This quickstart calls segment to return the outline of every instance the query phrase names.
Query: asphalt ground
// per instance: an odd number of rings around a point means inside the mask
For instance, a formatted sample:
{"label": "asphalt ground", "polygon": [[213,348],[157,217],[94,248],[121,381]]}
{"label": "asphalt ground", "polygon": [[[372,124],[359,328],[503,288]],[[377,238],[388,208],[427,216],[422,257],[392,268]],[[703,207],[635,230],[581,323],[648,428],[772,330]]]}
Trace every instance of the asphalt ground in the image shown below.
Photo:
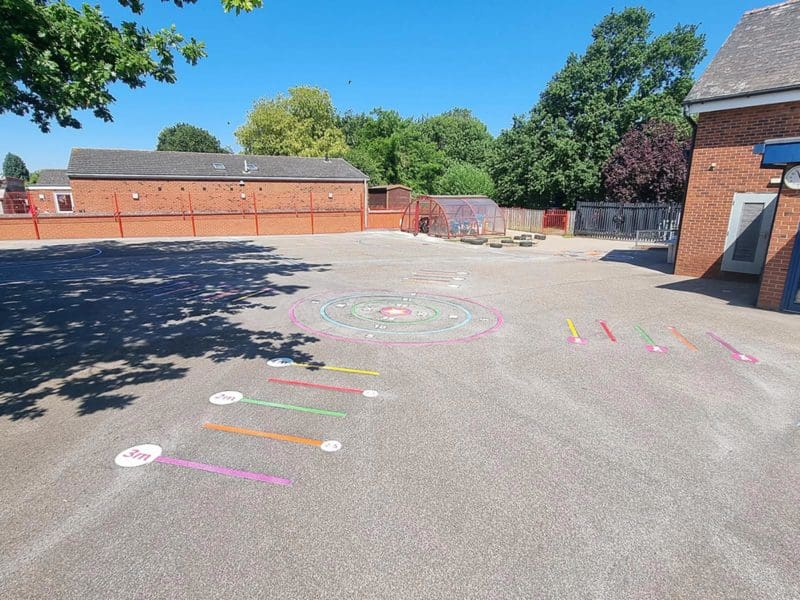
{"label": "asphalt ground", "polygon": [[[800,598],[800,317],[752,309],[755,287],[745,283],[689,280],[667,274],[663,250],[636,250],[590,240],[549,240],[533,248],[492,249],[386,232],[321,236],[1,245],[0,256],[0,598]],[[502,315],[502,324],[488,315],[445,333],[396,336],[414,344],[390,345],[392,331],[350,328],[313,317],[310,300],[358,298],[364,293],[395,294],[386,306],[428,304],[448,296],[456,306],[487,306]],[[160,445],[166,457],[290,479],[289,487],[159,462],[133,468],[116,466],[117,453],[144,443]],[[213,405],[209,395],[235,389],[250,399],[347,412],[344,418],[245,403]],[[342,443],[337,453],[310,445],[204,428],[204,422]],[[305,363],[377,371],[380,376],[299,367],[271,368],[266,361],[280,355]],[[270,382],[269,377],[379,392],[378,396]],[[708,331],[758,363],[740,361]],[[585,344],[568,343],[570,318]],[[289,318],[297,302],[303,307],[301,327]],[[649,352],[642,331],[667,353]],[[482,332],[486,334],[461,343],[455,338]]]}

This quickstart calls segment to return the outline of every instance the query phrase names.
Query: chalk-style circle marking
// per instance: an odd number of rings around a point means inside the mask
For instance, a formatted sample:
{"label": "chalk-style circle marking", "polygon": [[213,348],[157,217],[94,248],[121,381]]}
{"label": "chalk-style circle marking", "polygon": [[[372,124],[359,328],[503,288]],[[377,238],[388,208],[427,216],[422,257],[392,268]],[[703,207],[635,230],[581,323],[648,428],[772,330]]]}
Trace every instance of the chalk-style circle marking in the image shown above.
{"label": "chalk-style circle marking", "polygon": [[341,442],[334,440],[328,440],[321,443],[320,447],[322,451],[329,452],[335,452],[341,449],[342,445]]}
{"label": "chalk-style circle marking", "polygon": [[267,361],[267,365],[271,367],[280,368],[291,366],[295,362],[291,358],[285,357],[275,357]]}
{"label": "chalk-style circle marking", "polygon": [[241,401],[243,397],[243,394],[237,391],[225,391],[216,393],[209,397],[209,401],[213,404],[218,405],[229,405]]}
{"label": "chalk-style circle marking", "polygon": [[393,346],[405,345],[414,346],[458,343],[470,341],[499,329],[503,323],[503,317],[496,309],[469,299],[441,294],[417,294],[413,292],[398,293],[382,290],[355,292],[344,294],[318,294],[298,300],[290,307],[289,316],[294,324],[304,330],[330,339]]}
{"label": "chalk-style circle marking", "polygon": [[760,361],[755,357],[741,353],[733,353],[732,356],[733,359],[743,362],[753,363],[757,363]]}
{"label": "chalk-style circle marking", "polygon": [[127,449],[121,452],[115,457],[114,461],[116,465],[125,468],[137,467],[149,464],[157,459],[162,454],[162,448],[154,444],[141,444]]}
{"label": "chalk-style circle marking", "polygon": [[362,395],[369,398],[373,398],[378,396],[378,392],[375,390],[363,390]]}

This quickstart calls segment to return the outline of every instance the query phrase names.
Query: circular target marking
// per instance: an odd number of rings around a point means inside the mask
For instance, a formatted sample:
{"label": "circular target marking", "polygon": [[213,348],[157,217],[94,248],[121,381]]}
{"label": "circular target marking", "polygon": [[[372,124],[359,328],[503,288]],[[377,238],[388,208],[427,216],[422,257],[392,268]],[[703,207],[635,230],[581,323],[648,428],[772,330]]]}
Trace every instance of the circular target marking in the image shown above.
{"label": "circular target marking", "polygon": [[323,441],[320,445],[321,450],[328,452],[335,452],[341,449],[342,445],[341,442],[334,440]]}
{"label": "circular target marking", "polygon": [[267,361],[267,365],[271,367],[280,368],[287,367],[292,365],[294,361],[290,358],[286,357],[275,357]]}
{"label": "circular target marking", "polygon": [[340,295],[328,294],[317,295],[299,300],[290,308],[290,317],[297,326],[311,333],[338,340],[387,345],[422,345],[465,342],[495,331],[503,325],[502,315],[495,309],[466,298],[413,292],[395,293],[384,291],[365,291]]}
{"label": "circular target marking", "polygon": [[213,404],[218,405],[229,405],[241,401],[243,398],[243,394],[237,391],[225,391],[216,393],[209,397],[209,401]]}
{"label": "circular target marking", "polygon": [[163,450],[160,446],[153,444],[141,444],[127,449],[121,452],[116,456],[114,461],[117,466],[126,468],[137,467],[149,464],[161,456]]}

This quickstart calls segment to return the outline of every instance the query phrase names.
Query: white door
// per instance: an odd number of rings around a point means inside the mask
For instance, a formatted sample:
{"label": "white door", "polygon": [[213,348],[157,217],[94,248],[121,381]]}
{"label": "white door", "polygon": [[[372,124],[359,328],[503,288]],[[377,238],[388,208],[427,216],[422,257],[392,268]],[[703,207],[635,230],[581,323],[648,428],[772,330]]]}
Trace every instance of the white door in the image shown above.
{"label": "white door", "polygon": [[741,273],[758,274],[762,272],[769,243],[769,238],[776,206],[777,194],[767,193],[735,193],[727,233],[721,270]]}

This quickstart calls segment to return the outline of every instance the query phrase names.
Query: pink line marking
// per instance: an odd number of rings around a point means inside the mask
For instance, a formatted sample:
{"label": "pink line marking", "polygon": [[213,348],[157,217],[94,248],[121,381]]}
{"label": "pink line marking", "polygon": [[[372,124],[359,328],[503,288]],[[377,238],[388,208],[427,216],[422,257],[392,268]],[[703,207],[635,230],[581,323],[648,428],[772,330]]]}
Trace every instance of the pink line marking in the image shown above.
{"label": "pink line marking", "polygon": [[426,346],[431,345],[465,343],[479,338],[499,330],[504,325],[504,319],[501,313],[494,308],[475,301],[453,296],[438,294],[434,297],[446,298],[476,305],[489,311],[496,316],[497,321],[494,326],[484,331],[466,337],[447,340],[441,340],[422,342],[392,342],[380,340],[350,338],[325,332],[306,326],[296,317],[296,310],[299,305],[309,298],[301,299],[293,304],[289,312],[290,319],[294,325],[310,333],[338,341],[378,345],[386,347],[399,346]]}
{"label": "pink line marking", "polygon": [[227,476],[242,478],[279,485],[292,486],[292,480],[264,474],[238,470],[220,466],[213,465],[160,456],[154,461],[182,467],[195,469]]}
{"label": "pink line marking", "polygon": [[316,388],[337,391],[362,394],[365,390],[360,389],[326,385],[300,381],[279,379],[275,378],[268,378],[269,382],[282,384],[293,385]]}
{"label": "pink line marking", "polygon": [[712,332],[708,331],[707,334],[709,336],[731,352],[731,357],[736,360],[752,363],[758,363],[759,361],[756,357],[742,353],[736,349],[730,344]]}

